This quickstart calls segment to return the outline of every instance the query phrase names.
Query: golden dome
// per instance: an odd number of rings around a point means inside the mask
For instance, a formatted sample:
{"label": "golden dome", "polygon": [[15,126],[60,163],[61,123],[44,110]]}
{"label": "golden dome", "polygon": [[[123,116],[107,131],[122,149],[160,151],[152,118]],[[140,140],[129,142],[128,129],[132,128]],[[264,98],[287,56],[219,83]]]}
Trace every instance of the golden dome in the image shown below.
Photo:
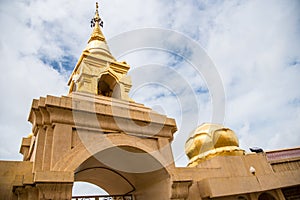
{"label": "golden dome", "polygon": [[189,166],[195,166],[202,161],[203,161],[216,156],[233,155],[241,155],[245,152],[239,148],[239,144],[238,139],[235,133],[230,129],[226,128],[222,125],[218,124],[214,124],[204,123],[197,128],[192,132],[185,145],[185,150],[186,154],[190,160]]}
{"label": "golden dome", "polygon": [[231,129],[227,128],[220,128],[222,129],[215,130],[213,134],[213,139],[214,147],[217,148],[227,146],[239,146],[239,142],[237,137],[236,135]]}
{"label": "golden dome", "polygon": [[204,152],[214,149],[214,148],[211,132],[221,127],[220,125],[214,124],[202,124],[202,125],[196,128],[190,135],[190,136],[185,145],[185,151],[187,156],[191,159],[196,156]]}

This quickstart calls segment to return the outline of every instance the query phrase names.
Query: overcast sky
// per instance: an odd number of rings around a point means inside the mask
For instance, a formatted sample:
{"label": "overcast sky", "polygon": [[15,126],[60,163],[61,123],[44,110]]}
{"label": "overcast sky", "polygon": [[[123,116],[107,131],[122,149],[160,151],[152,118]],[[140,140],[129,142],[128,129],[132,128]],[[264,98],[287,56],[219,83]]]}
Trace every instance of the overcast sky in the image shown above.
{"label": "overcast sky", "polygon": [[[104,22],[104,34],[108,41],[113,43],[115,37],[124,34],[124,32],[152,27],[170,30],[185,36],[187,40],[197,42],[198,47],[203,49],[218,74],[221,82],[226,99],[224,103],[225,115],[221,113],[224,125],[234,130],[239,138],[241,148],[248,151],[249,147],[258,146],[266,150],[295,147],[300,145],[300,14],[300,1],[285,0],[279,1],[226,1],[170,0],[166,1],[152,0],[104,0],[100,2],[100,15]],[[27,119],[31,105],[32,99],[49,94],[59,96],[68,94],[67,80],[88,40],[92,30],[89,23],[94,14],[95,0],[80,0],[76,1],[62,0],[34,0],[2,1],[0,3],[0,64],[1,70],[0,89],[2,93],[0,108],[1,112],[0,123],[0,160],[21,160],[19,149],[22,137],[27,136],[31,131],[31,126]],[[212,101],[213,95],[205,74],[194,73],[191,61],[195,56],[194,51],[181,43],[174,40],[174,47],[166,46],[164,50],[150,49],[139,49],[117,59],[125,60],[130,64],[134,90],[130,94],[134,100],[176,119],[179,130],[175,135],[173,150],[176,161],[179,166],[185,166],[187,162],[184,152],[184,144],[190,132],[203,122],[211,122],[213,115],[214,104]],[[148,84],[141,85],[141,74],[143,80],[147,80]]]}

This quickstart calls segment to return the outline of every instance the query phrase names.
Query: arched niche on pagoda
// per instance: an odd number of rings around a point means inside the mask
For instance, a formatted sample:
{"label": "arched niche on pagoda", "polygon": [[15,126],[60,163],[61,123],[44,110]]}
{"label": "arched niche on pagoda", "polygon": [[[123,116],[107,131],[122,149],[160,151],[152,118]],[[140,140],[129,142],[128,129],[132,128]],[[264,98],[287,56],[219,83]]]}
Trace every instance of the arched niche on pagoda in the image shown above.
{"label": "arched niche on pagoda", "polygon": [[108,72],[101,75],[97,82],[97,94],[100,95],[113,98],[120,99],[121,97],[121,93],[120,84],[116,76],[109,72]]}

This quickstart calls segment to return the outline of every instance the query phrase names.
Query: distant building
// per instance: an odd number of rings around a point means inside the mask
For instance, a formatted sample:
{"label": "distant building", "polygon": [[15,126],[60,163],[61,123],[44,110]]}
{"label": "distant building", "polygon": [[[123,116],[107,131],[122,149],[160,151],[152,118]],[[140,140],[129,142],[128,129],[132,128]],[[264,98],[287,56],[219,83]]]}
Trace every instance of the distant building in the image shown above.
{"label": "distant building", "polygon": [[[33,100],[28,120],[32,123],[32,134],[22,140],[20,151],[23,156],[23,161],[0,161],[0,199],[9,200],[35,200],[100,199],[124,199],[147,200],[159,199],[196,200],[220,199],[233,200],[290,200],[300,199],[300,148],[288,149],[266,152],[260,151],[248,153],[239,148],[239,140],[232,130],[221,125],[204,123],[195,130],[186,141],[185,151],[190,160],[188,167],[175,167],[171,146],[173,135],[177,130],[175,120],[160,114],[130,99],[128,95],[131,87],[131,80],[127,73],[130,67],[126,62],[118,62],[111,54],[100,28],[102,22],[99,16],[97,5],[96,14],[92,21],[93,32],[73,71],[69,81],[70,90],[68,95],[60,97],[48,96]],[[97,185],[109,193],[111,197],[72,197],[72,186],[75,181],[84,181]]]}

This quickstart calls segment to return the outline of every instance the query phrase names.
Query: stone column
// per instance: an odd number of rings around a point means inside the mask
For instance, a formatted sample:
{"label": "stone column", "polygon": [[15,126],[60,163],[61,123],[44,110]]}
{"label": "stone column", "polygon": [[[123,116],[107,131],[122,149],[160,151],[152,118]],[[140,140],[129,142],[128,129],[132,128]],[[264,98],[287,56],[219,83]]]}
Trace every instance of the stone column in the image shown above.
{"label": "stone column", "polygon": [[30,200],[37,200],[38,198],[38,189],[36,187],[32,186],[25,186],[25,190],[27,191],[27,199]]}
{"label": "stone column", "polygon": [[14,191],[14,193],[17,197],[18,200],[27,200],[27,192],[24,187],[17,187]]}
{"label": "stone column", "polygon": [[38,189],[38,199],[41,200],[70,200],[72,197],[72,188],[73,184],[71,183],[39,183],[35,185]]}
{"label": "stone column", "polygon": [[171,193],[171,199],[174,200],[186,200],[188,198],[189,192],[189,187],[191,186],[192,182],[193,181],[173,181]]}

